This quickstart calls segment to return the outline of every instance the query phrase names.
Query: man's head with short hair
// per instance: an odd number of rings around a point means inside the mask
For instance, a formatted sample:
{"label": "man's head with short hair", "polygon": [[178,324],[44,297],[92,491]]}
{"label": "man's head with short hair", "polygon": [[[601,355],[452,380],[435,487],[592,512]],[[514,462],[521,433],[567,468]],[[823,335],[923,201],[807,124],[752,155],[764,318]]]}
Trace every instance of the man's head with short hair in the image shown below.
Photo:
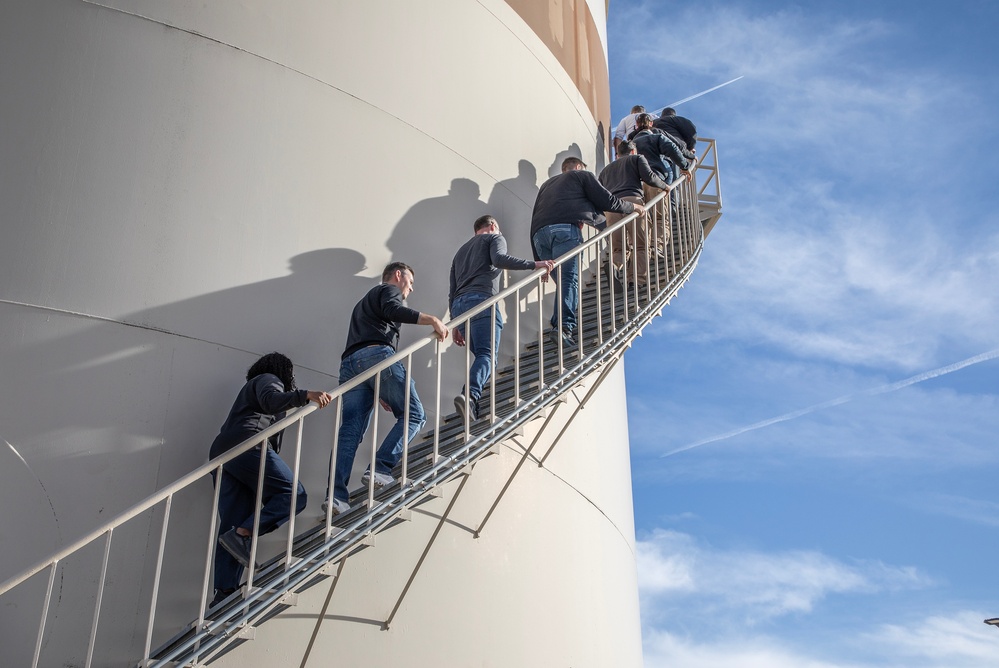
{"label": "man's head with short hair", "polygon": [[492,215],[483,215],[475,220],[473,227],[475,233],[478,233],[489,228],[493,225],[496,225],[498,230],[498,222]]}
{"label": "man's head with short hair", "polygon": [[646,113],[640,113],[636,118],[636,127],[641,129],[648,128],[652,127],[653,122],[651,117],[652,116]]}
{"label": "man's head with short hair", "polygon": [[562,173],[586,168],[586,164],[579,158],[575,157],[569,157],[562,161],[561,169]]}
{"label": "man's head with short hair", "polygon": [[636,105],[631,108],[631,113],[634,114],[642,113],[646,111],[644,106],[640,105]]}
{"label": "man's head with short hair", "polygon": [[637,148],[634,142],[629,140],[627,140],[620,143],[617,148],[617,153],[618,157],[632,154],[636,152]]}
{"label": "man's head with short hair", "polygon": [[670,107],[666,107],[661,113],[661,117],[666,117],[673,116],[677,115],[674,109]]}
{"label": "man's head with short hair", "polygon": [[385,267],[382,276],[383,283],[392,284],[399,288],[404,300],[413,290],[413,285],[415,277],[415,272],[410,266],[402,262],[392,262]]}
{"label": "man's head with short hair", "polygon": [[385,267],[382,276],[382,280],[386,281],[390,280],[396,271],[406,272],[407,271],[415,277],[415,272],[410,266],[402,262],[392,262]]}

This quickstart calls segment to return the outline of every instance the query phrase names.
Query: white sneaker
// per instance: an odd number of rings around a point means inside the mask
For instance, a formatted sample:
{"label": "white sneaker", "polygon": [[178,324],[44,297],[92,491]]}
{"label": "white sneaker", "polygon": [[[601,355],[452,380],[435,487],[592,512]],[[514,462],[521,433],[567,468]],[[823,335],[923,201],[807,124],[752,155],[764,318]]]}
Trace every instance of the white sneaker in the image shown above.
{"label": "white sneaker", "polygon": [[[374,474],[374,486],[376,489],[390,485],[395,482],[395,478],[389,475],[380,473],[376,471]],[[361,479],[362,485],[368,485],[372,475],[370,469],[364,472]]]}
{"label": "white sneaker", "polygon": [[[332,515],[335,516],[349,511],[350,507],[348,503],[334,498],[332,508]],[[328,512],[330,504],[329,500],[325,500],[322,504],[321,508],[324,515]]]}

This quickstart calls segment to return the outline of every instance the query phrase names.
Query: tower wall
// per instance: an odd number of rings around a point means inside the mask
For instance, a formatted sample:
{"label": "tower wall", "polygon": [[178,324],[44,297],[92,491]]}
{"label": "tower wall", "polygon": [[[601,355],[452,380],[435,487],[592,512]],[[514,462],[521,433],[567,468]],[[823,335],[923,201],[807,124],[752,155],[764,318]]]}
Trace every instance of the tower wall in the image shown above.
{"label": "tower wall", "polygon": [[[568,154],[579,155],[597,170],[602,166],[601,115],[591,68],[570,70],[512,4],[500,0],[338,3],[209,2],[28,0],[5,2],[0,12],[0,192],[4,222],[0,259],[0,488],[11,511],[0,518],[0,580],[12,576],[202,463],[248,367],[259,354],[279,349],[295,360],[300,387],[334,388],[350,310],[390,260],[407,261],[417,270],[410,306],[444,317],[449,259],[478,214],[498,216],[514,254],[530,257],[529,218],[536,190]],[[158,517],[152,512],[145,522],[115,536],[111,588],[134,592],[104,610],[97,654],[106,665],[126,665],[142,648],[151,564],[132,555],[150,551],[158,540]],[[208,483],[176,501],[157,639],[190,620],[189,601],[199,585],[211,492]],[[91,609],[73,607],[71,592],[97,586],[92,555],[60,571],[43,662],[87,638]],[[599,504],[624,542],[591,566],[621,574],[623,586],[634,590],[629,479],[620,478]],[[332,415],[319,415],[306,428],[301,478],[311,496],[306,514],[318,515],[332,435]],[[16,662],[32,649],[37,617],[27,601],[0,610],[0,651]],[[515,582],[532,550],[553,551],[552,562],[591,558],[543,541],[524,545],[508,575]],[[618,382],[621,406],[606,416],[618,457],[628,457],[623,382]],[[552,3],[548,18],[580,17],[593,3]],[[605,459],[578,457],[566,479],[605,469]],[[636,597],[624,596],[628,610],[607,610],[607,615],[637,621]],[[571,597],[551,613],[569,620],[582,603]],[[457,352],[444,381],[460,387]],[[432,386],[432,372],[417,364],[418,387]],[[523,495],[546,507],[544,483]],[[406,604],[437,608],[433,596],[411,597]],[[409,326],[404,345],[428,333]],[[537,517],[536,539],[548,532]],[[579,86],[585,73],[595,89]]]}

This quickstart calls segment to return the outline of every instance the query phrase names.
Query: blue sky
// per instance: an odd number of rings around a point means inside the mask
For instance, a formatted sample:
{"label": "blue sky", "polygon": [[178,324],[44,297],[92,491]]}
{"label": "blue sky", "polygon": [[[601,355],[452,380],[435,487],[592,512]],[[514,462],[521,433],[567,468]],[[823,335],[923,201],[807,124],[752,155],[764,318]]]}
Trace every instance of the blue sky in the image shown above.
{"label": "blue sky", "polygon": [[653,109],[741,75],[736,83],[677,108],[718,142],[725,208],[693,279],[626,357],[646,666],[855,667],[957,668],[999,665],[999,631],[981,622],[999,614],[999,442],[999,208],[996,129],[999,5],[992,3],[835,2],[812,6],[767,2],[730,3],[615,0],[610,4],[609,31],[612,110],[615,122],[637,102]]}

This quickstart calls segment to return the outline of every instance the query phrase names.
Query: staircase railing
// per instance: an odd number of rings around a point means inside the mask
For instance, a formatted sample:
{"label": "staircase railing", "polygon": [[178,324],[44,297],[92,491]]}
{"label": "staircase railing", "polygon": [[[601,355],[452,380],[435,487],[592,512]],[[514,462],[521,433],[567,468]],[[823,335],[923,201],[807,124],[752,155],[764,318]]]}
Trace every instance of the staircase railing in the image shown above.
{"label": "staircase railing", "polygon": [[[223,465],[286,429],[292,432],[291,469],[298,480],[305,419],[318,409],[314,404],[296,410],[258,434],[174,482],[0,586],[0,597],[43,571],[47,577],[31,666],[39,666],[57,571],[68,558],[95,544],[103,547],[84,666],[92,666],[113,538],[127,523],[153,510],[163,508],[140,666],[201,665],[218,655],[317,576],[331,574],[330,567],[366,544],[367,539],[395,522],[399,517],[539,415],[582,380],[615,361],[684,284],[697,264],[704,239],[699,201],[721,214],[716,162],[706,168],[716,190],[707,194],[683,177],[648,203],[649,280],[641,286],[635,262],[628,262],[631,274],[616,282],[603,263],[623,241],[626,227],[634,238],[643,220],[633,213],[556,260],[553,282],[545,283],[543,270],[537,270],[446,325],[452,329],[489,309],[494,333],[497,303],[513,302],[514,360],[505,375],[494,366],[488,386],[488,409],[477,423],[464,411],[466,418],[441,418],[442,372],[445,345],[431,336],[419,341],[331,391],[335,426],[329,475],[332,481],[344,393],[374,378],[373,411],[377,412],[379,373],[395,363],[404,364],[407,392],[403,425],[409,423],[409,384],[415,358],[429,359],[436,378],[432,402],[434,423],[425,437],[405,444],[395,484],[376,492],[373,476],[366,488],[351,493],[351,511],[335,518],[329,508],[322,526],[297,535],[295,510],[290,511],[283,551],[260,568],[256,566],[262,486],[258,484],[250,561],[244,586],[225,603],[206,611],[217,540],[219,489],[214,487],[200,595],[194,621],[154,652],[153,639],[172,506],[178,494],[209,477],[221,475]],[[559,280],[564,264],[574,260],[589,273],[580,272],[577,312],[578,333],[573,343],[556,336],[550,344],[545,337],[545,297]],[[523,318],[537,318],[538,336],[524,347],[521,332]],[[372,463],[378,443],[377,420],[373,420],[368,438]],[[466,345],[463,379],[468,379],[471,356]],[[701,140],[708,148],[703,157],[715,153],[713,140]],[[493,509],[489,510],[476,532],[481,531]],[[265,457],[261,457],[260,478],[264,476]]]}

